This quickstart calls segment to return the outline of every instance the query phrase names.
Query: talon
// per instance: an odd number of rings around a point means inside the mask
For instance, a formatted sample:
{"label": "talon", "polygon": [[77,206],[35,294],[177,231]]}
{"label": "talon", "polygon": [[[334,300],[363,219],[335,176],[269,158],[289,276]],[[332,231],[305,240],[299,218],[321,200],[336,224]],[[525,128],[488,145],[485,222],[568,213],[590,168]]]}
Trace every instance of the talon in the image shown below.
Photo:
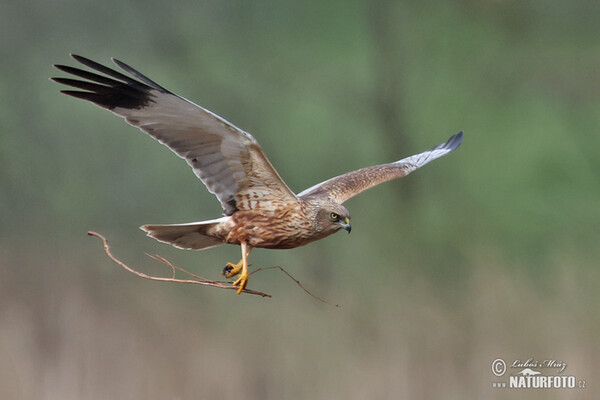
{"label": "talon", "polygon": [[222,272],[227,278],[240,274],[237,280],[233,284],[233,286],[238,286],[237,295],[241,294],[246,287],[249,279],[248,266],[247,258],[252,248],[248,246],[245,242],[241,242],[242,254],[242,259],[238,264],[228,263]]}
{"label": "talon", "polygon": [[243,267],[243,263],[241,261],[237,264],[234,264],[230,262],[228,262],[222,271],[222,275],[226,277],[226,278],[230,278],[238,274],[242,271]]}
{"label": "talon", "polygon": [[238,295],[241,294],[247,285],[248,281],[249,273],[248,275],[247,270],[244,270],[238,278],[233,284],[233,286],[239,286],[237,292]]}

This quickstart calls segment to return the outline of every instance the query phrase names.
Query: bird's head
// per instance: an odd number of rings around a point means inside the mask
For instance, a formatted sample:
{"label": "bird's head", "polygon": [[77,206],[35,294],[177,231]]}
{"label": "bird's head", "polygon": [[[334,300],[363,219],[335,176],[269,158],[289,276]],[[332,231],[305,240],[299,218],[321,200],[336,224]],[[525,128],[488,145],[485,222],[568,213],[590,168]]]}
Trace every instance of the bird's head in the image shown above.
{"label": "bird's head", "polygon": [[350,217],[350,213],[344,206],[332,201],[320,201],[316,208],[315,219],[315,226],[318,231],[325,234],[330,234],[336,232],[341,229],[345,229],[349,233],[351,232]]}

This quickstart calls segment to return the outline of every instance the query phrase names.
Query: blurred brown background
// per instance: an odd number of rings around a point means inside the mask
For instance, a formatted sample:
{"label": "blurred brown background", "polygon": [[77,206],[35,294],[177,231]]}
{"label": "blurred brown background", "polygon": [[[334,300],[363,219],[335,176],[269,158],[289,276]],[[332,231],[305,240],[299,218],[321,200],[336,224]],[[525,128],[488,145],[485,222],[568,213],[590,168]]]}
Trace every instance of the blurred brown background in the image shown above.
{"label": "blurred brown background", "polygon": [[[600,394],[599,240],[600,236],[600,33],[598,1],[424,1],[230,2],[52,1],[1,2],[0,8],[0,399],[504,399],[592,399]],[[221,207],[183,162],[158,143],[104,110],[58,94],[59,87],[47,78],[62,75],[51,64],[72,64],[70,51],[106,63],[114,55],[167,88],[207,108],[253,134],[287,183],[298,192],[324,179],[360,167],[398,159],[433,147],[463,128],[467,136],[461,149],[404,179],[379,186],[346,203],[354,218],[352,235],[338,234],[304,248],[286,251],[254,250],[253,267],[281,265],[316,294],[342,306],[336,309],[312,299],[279,271],[266,271],[252,277],[250,287],[274,295],[267,299],[211,288],[150,282],[131,275],[107,259],[98,240],[85,235],[90,228],[108,236],[115,254],[146,273],[170,273],[142,253],[157,253],[207,278],[218,279],[225,262],[239,259],[239,248],[228,246],[196,253],[177,250],[146,237],[137,227],[145,223],[189,222],[218,217]],[[587,389],[567,390],[492,389],[491,363],[495,359],[561,359],[569,365],[563,374],[587,380]]]}

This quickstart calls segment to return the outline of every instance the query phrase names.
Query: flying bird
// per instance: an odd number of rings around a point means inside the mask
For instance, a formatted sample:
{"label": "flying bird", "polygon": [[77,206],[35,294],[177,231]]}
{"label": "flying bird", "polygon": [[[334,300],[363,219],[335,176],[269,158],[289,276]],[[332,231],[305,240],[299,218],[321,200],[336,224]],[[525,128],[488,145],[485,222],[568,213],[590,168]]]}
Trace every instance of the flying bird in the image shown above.
{"label": "flying bird", "polygon": [[149,236],[179,248],[201,250],[224,244],[241,245],[241,261],[227,264],[222,273],[228,278],[239,275],[233,284],[238,287],[237,293],[241,294],[248,282],[248,257],[253,248],[290,249],[324,238],[342,229],[351,232],[350,213],[342,204],[354,196],[381,183],[405,176],[428,163],[451,152],[460,146],[463,139],[462,131],[450,137],[448,141],[429,150],[394,162],[364,168],[332,178],[296,194],[284,182],[267,158],[254,137],[213,113],[167,90],[126,64],[116,59],[111,60],[129,76],[79,55],[71,55],[73,59],[95,72],[64,65],[54,65],[60,70],[78,78],[50,78],[56,82],[77,89],[60,91],[65,94],[91,102],[114,113],[165,145],[190,165],[195,174],[218,199],[223,209],[223,216],[217,219],[183,224],[145,225],[140,228]]}

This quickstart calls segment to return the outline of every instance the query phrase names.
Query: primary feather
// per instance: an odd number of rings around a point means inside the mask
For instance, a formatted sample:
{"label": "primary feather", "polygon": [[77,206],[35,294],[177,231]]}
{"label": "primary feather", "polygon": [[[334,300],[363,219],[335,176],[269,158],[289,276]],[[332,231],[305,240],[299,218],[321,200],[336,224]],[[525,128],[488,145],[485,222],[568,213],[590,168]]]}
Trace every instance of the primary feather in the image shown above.
{"label": "primary feather", "polygon": [[272,166],[253,137],[217,115],[165,89],[126,64],[118,60],[113,60],[120,68],[134,76],[137,80],[81,56],[71,55],[75,60],[103,75],[64,65],[55,65],[60,70],[85,80],[66,78],[51,78],[56,82],[82,90],[63,90],[64,94],[90,101],[99,106],[108,109],[156,139],[188,162],[197,176],[220,201],[225,215],[230,215],[239,210],[249,210],[268,203],[273,207],[298,200]]}
{"label": "primary feather", "polygon": [[343,174],[313,186],[298,194],[299,198],[314,197],[312,196],[326,197],[340,204],[368,189],[387,181],[403,177],[428,163],[453,151],[459,147],[463,139],[463,132],[461,131],[448,139],[448,141],[429,150],[403,159],[395,162],[368,167]]}

